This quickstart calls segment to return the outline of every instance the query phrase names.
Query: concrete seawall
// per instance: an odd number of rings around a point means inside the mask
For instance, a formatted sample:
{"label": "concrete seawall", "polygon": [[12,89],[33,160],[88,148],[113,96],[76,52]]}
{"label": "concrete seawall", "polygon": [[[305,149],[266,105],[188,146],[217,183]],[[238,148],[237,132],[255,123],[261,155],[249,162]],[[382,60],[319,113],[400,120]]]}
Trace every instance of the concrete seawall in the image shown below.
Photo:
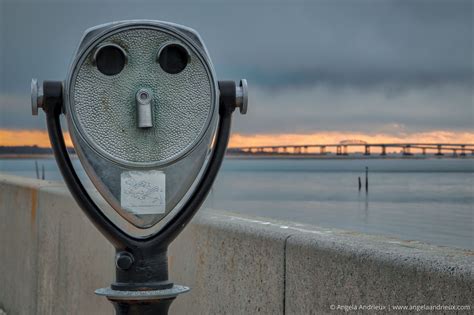
{"label": "concrete seawall", "polygon": [[[179,297],[172,305],[171,314],[315,314],[335,312],[361,306],[385,308],[384,314],[394,306],[426,305],[443,306],[472,306],[474,279],[474,252],[413,242],[303,225],[242,216],[214,210],[202,210],[173,244],[169,253],[171,281],[193,287],[191,292]],[[93,294],[94,289],[109,285],[114,275],[113,249],[82,213],[61,183],[36,180],[0,175],[0,308],[9,314],[113,314],[112,306],[108,301]],[[470,313],[465,309],[454,313]]]}

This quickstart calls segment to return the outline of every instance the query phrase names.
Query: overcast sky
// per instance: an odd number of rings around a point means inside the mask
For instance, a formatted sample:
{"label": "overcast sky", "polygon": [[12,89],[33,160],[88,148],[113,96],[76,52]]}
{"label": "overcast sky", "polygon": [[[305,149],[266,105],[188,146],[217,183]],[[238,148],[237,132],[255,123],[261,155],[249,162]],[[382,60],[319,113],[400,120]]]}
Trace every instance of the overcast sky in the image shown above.
{"label": "overcast sky", "polygon": [[247,78],[251,87],[250,109],[247,116],[236,117],[235,131],[243,134],[262,133],[307,133],[321,131],[383,132],[390,133],[438,130],[473,131],[473,2],[456,0],[434,1],[384,1],[380,0],[310,1],[170,1],[21,1],[0,0],[0,129],[44,129],[44,119],[31,117],[29,102],[30,78],[63,80],[74,50],[85,28],[113,20],[145,18],[171,21],[195,28],[203,36],[220,80]]}

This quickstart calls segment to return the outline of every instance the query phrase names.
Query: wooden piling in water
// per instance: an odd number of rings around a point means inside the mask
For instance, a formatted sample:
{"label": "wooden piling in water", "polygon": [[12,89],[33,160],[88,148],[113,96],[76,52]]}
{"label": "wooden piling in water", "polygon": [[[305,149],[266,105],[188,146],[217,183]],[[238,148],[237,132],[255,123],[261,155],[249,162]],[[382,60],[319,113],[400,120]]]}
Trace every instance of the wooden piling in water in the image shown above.
{"label": "wooden piling in water", "polygon": [[361,178],[359,175],[358,180],[358,190],[361,191],[362,184],[361,183]]}
{"label": "wooden piling in water", "polygon": [[38,164],[37,160],[36,162],[35,160],[35,164],[36,178],[39,179],[40,179]]}
{"label": "wooden piling in water", "polygon": [[368,180],[368,167],[366,167],[366,171],[365,184],[366,192],[368,192],[368,185],[369,187]]}

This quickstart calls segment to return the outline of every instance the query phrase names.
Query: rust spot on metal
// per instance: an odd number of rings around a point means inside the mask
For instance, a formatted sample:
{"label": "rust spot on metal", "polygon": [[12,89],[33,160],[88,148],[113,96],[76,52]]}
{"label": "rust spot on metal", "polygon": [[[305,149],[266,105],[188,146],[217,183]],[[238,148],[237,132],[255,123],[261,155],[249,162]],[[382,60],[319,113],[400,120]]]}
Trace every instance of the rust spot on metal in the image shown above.
{"label": "rust spot on metal", "polygon": [[31,189],[31,224],[34,225],[36,221],[36,214],[38,203],[38,191],[35,189]]}

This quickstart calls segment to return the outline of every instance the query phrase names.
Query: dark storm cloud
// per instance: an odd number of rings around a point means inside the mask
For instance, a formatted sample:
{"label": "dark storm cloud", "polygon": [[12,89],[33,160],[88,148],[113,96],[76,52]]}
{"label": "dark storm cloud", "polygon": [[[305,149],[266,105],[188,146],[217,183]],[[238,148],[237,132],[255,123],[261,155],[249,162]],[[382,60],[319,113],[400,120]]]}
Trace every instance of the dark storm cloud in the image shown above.
{"label": "dark storm cloud", "polygon": [[[347,129],[356,130],[377,129],[392,123],[405,125],[411,129],[472,129],[473,48],[472,1],[314,1],[310,2],[230,1],[171,1],[163,3],[156,1],[96,1],[92,2],[76,1],[57,2],[43,1],[3,1],[0,21],[1,33],[0,46],[1,50],[0,105],[2,109],[1,128],[42,127],[42,121],[28,117],[28,107],[11,100],[17,96],[27,99],[29,79],[38,75],[42,79],[64,79],[70,59],[83,31],[90,26],[113,20],[143,18],[168,20],[190,26],[198,30],[208,46],[219,78],[247,78],[254,88],[251,116],[237,120],[237,131],[254,132],[280,132]],[[440,91],[446,91],[451,98],[439,103]],[[5,102],[7,94],[11,103]],[[339,102],[336,112],[333,106]]]}
{"label": "dark storm cloud", "polygon": [[405,89],[394,92],[389,89],[363,89],[351,87],[340,88],[329,85],[320,85],[311,88],[301,87],[284,88],[284,90],[254,89],[250,95],[250,99],[257,101],[250,115],[237,119],[239,123],[238,130],[244,133],[307,133],[313,131],[358,131],[368,133],[384,133],[395,134],[426,131],[431,130],[446,130],[459,131],[472,130],[473,120],[472,90],[452,85],[442,85],[413,89]]}

